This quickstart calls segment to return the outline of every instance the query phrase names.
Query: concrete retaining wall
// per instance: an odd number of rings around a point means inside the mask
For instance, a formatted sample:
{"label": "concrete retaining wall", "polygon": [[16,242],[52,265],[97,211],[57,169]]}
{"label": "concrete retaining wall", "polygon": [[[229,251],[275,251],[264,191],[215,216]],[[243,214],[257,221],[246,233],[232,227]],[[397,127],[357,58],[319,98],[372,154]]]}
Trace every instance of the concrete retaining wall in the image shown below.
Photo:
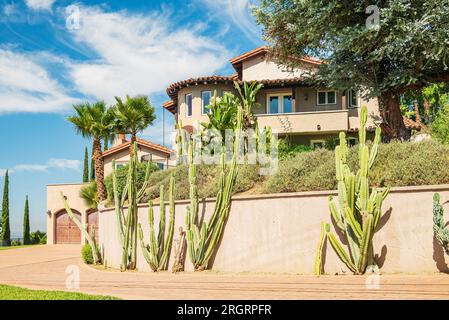
{"label": "concrete retaining wall", "polygon": [[[320,231],[320,221],[330,222],[327,196],[336,194],[336,191],[324,191],[253,196],[238,196],[234,198],[230,215],[218,252],[213,263],[213,269],[226,272],[260,272],[313,274],[314,259]],[[435,192],[441,193],[443,203],[449,200],[449,184],[438,186],[408,187],[394,188],[384,203],[384,215],[380,223],[379,229],[374,238],[374,246],[378,261],[384,273],[419,273],[448,271],[443,250],[434,242],[432,214],[432,199]],[[117,236],[114,209],[104,209],[99,214],[100,240],[108,266],[119,268],[121,253]],[[346,269],[333,252],[332,248],[328,244],[324,271],[329,274],[340,273]],[[185,214],[189,201],[177,201],[174,239],[178,238],[177,231],[181,225],[185,230]],[[142,224],[146,242],[148,242],[148,207],[139,206],[139,220]],[[211,199],[200,202],[200,211],[207,219],[213,210],[214,203]],[[139,246],[138,253],[138,270],[151,271],[143,257]],[[187,256],[186,263],[186,270],[191,272],[192,266]],[[158,205],[155,205],[155,226],[159,215]],[[169,266],[173,264],[173,249]]]}

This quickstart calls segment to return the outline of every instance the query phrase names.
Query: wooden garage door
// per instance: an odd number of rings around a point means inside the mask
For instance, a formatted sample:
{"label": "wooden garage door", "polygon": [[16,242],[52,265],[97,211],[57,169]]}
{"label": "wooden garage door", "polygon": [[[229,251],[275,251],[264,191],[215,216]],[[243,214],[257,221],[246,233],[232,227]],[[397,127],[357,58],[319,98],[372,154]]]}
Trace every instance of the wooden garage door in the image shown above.
{"label": "wooden garage door", "polygon": [[[61,211],[56,217],[56,223],[55,227],[56,241],[57,244],[81,244],[81,232],[76,225],[70,218],[66,211]],[[79,221],[81,221],[81,214],[74,211],[74,215],[76,216]]]}

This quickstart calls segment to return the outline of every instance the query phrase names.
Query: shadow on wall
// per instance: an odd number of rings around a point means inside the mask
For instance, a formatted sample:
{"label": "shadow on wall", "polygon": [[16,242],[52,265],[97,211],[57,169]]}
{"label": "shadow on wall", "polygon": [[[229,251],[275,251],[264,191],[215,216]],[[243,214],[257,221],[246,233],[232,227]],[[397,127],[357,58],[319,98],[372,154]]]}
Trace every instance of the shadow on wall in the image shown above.
{"label": "shadow on wall", "polygon": [[446,262],[445,257],[445,253],[443,248],[439,243],[435,236],[433,238],[433,258],[436,264],[437,269],[441,272],[444,273],[449,274],[449,268]]}

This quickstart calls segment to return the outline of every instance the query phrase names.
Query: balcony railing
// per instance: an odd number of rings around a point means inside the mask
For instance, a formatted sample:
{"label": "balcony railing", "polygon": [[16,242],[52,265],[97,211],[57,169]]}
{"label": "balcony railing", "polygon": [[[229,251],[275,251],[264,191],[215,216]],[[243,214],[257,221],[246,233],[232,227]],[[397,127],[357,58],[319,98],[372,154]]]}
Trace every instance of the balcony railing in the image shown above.
{"label": "balcony railing", "polygon": [[308,133],[331,132],[345,131],[348,130],[348,110],[336,110],[332,111],[297,112],[293,113],[269,114],[257,114],[259,129],[268,126],[275,130],[280,134],[299,133]]}

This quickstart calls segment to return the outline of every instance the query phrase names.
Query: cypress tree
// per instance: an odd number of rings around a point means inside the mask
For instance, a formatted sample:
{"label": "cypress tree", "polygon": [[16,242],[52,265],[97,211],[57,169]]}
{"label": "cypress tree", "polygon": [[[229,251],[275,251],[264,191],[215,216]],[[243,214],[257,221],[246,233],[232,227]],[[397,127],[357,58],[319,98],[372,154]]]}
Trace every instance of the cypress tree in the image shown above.
{"label": "cypress tree", "polygon": [[26,245],[30,244],[31,243],[30,238],[30,230],[29,211],[29,205],[28,196],[27,194],[26,199],[24,213],[23,232],[23,244]]}
{"label": "cypress tree", "polygon": [[94,152],[94,148],[92,148],[91,166],[90,171],[91,169],[90,174],[90,181],[94,181],[95,179],[95,162],[93,156]]}
{"label": "cypress tree", "polygon": [[89,182],[89,169],[88,154],[88,150],[86,146],[85,150],[84,159],[83,177],[83,183]]}
{"label": "cypress tree", "polygon": [[2,228],[0,236],[0,240],[1,240],[3,246],[10,246],[11,244],[10,235],[9,212],[9,175],[8,171],[6,171],[4,183],[3,197],[2,206]]}

